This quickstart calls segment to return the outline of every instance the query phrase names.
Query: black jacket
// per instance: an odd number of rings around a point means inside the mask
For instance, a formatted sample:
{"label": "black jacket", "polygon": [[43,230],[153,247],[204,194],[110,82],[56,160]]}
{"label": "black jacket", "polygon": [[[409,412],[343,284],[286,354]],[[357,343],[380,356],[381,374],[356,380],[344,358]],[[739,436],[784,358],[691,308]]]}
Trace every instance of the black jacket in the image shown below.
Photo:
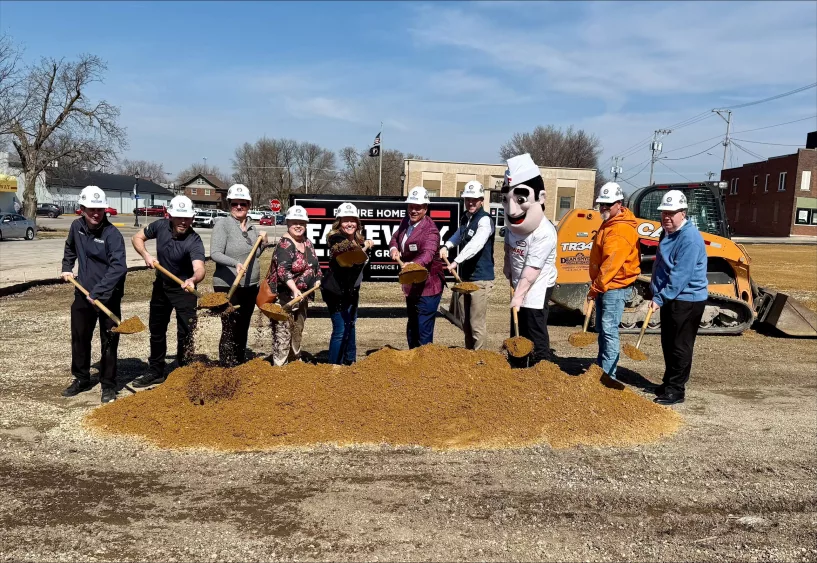
{"label": "black jacket", "polygon": [[[327,271],[322,282],[321,288],[322,294],[327,292],[336,296],[349,296],[359,291],[362,281],[364,269],[368,263],[368,260],[363,264],[346,268],[339,265],[335,257],[330,257]],[[327,244],[330,249],[335,245],[348,239],[343,234],[335,234],[327,238]]]}
{"label": "black jacket", "polygon": [[124,239],[120,231],[105,218],[97,230],[91,231],[87,226],[84,217],[79,217],[71,225],[65,245],[62,266],[62,272],[71,272],[75,263],[79,259],[77,280],[90,294],[91,299],[109,300],[116,289],[122,295],[127,271]]}

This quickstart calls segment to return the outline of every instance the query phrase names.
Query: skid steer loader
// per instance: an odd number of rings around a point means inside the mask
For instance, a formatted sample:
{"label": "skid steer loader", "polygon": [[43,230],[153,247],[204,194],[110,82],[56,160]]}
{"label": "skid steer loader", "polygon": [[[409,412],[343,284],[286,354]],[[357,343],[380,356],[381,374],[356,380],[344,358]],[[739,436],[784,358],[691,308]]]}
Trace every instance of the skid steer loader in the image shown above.
{"label": "skid steer loader", "polygon": [[[700,230],[706,245],[708,264],[709,295],[698,334],[738,335],[757,322],[772,326],[788,336],[817,337],[817,315],[785,294],[757,286],[750,277],[751,259],[744,247],[732,241],[724,204],[725,181],[677,184],[655,185],[639,189],[625,199],[625,205],[637,216],[641,263],[641,274],[635,284],[635,298],[627,305],[620,326],[622,332],[639,332],[644,320],[651,295],[649,285],[661,233],[660,214],[657,208],[664,192],[671,189],[683,191],[689,203],[688,217]],[[590,251],[595,234],[603,221],[599,212],[591,209],[573,209],[560,220],[558,227],[557,267],[558,276],[551,300],[565,308],[582,312],[590,284],[588,268]],[[655,313],[647,328],[647,332],[657,332],[660,328],[660,315]]]}

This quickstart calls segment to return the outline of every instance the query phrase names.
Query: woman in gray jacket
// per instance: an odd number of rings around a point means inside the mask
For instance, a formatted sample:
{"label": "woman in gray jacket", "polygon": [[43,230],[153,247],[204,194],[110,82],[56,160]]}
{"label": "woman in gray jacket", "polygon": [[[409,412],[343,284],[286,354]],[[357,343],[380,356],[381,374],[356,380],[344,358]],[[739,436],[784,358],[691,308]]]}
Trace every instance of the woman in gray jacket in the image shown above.
{"label": "woman in gray jacket", "polygon": [[245,352],[250,324],[259,288],[259,263],[260,255],[267,246],[266,233],[257,229],[251,224],[248,215],[251,199],[248,188],[241,184],[234,184],[228,189],[227,200],[230,205],[230,216],[217,219],[214,225],[211,239],[210,254],[216,265],[213,281],[214,291],[226,293],[235,280],[258,237],[262,236],[262,242],[234,294],[231,301],[233,305],[241,305],[238,310],[230,314],[222,315],[222,333],[219,345],[219,359],[221,364],[230,367],[241,364],[245,361]]}

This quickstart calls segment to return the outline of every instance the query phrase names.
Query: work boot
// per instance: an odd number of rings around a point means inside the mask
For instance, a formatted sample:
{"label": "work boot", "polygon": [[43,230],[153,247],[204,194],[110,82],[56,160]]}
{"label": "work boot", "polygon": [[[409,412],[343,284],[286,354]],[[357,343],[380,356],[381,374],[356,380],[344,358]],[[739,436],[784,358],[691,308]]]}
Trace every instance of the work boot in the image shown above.
{"label": "work boot", "polygon": [[660,395],[655,398],[654,402],[658,404],[667,406],[684,402],[684,395],[678,394],[663,394],[665,395]]}
{"label": "work boot", "polygon": [[73,397],[79,394],[79,393],[87,391],[91,389],[95,386],[95,382],[91,381],[84,382],[79,379],[75,378],[73,382],[60,394],[64,397]]}
{"label": "work boot", "polygon": [[604,371],[599,381],[604,385],[609,388],[617,390],[625,390],[625,385],[615,378],[616,377],[611,376]]}
{"label": "work boot", "polygon": [[132,382],[132,386],[136,388],[143,388],[151,386],[160,384],[166,381],[166,375],[158,375],[152,372],[149,372],[137,378]]}
{"label": "work boot", "polygon": [[103,404],[111,402],[116,400],[117,396],[116,390],[113,388],[102,389],[101,403]]}

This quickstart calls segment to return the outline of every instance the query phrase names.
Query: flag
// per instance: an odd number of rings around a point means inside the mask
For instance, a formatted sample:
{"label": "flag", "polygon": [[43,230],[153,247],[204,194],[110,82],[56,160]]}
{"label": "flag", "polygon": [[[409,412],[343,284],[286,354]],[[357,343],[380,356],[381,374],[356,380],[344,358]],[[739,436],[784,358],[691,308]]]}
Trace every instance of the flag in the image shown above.
{"label": "flag", "polygon": [[374,141],[373,145],[375,146],[380,145],[381,133],[379,132],[375,138]]}
{"label": "flag", "polygon": [[370,157],[376,157],[380,156],[380,151],[381,133],[379,132],[375,138],[374,142],[372,147],[370,147],[369,154]]}

